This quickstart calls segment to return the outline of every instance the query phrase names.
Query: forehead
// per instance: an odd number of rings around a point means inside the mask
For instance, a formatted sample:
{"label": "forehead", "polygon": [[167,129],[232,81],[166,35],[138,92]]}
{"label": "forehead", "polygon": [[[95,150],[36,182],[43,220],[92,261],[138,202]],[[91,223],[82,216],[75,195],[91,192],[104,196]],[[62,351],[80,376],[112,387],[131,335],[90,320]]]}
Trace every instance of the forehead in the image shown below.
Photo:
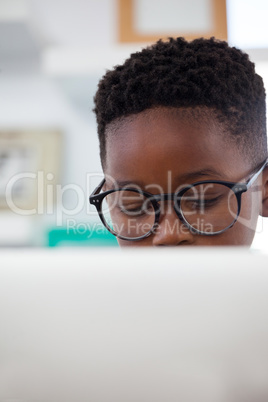
{"label": "forehead", "polygon": [[162,181],[169,170],[178,176],[194,170],[217,169],[222,175],[221,179],[226,180],[233,176],[236,170],[245,169],[245,162],[236,150],[223,126],[219,124],[214,116],[206,110],[202,110],[166,108],[160,108],[149,110],[114,122],[108,126],[106,134],[107,142],[107,152],[105,173],[118,180],[129,180],[135,182],[139,181],[144,183]]}

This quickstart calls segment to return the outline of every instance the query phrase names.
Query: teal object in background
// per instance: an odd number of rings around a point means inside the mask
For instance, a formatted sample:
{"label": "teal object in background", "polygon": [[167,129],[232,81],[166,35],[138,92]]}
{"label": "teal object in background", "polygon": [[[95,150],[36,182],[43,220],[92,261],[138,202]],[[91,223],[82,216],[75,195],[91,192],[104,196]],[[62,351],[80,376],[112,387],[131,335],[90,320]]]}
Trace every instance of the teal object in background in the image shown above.
{"label": "teal object in background", "polygon": [[108,232],[99,233],[93,229],[89,229],[80,234],[76,229],[72,230],[65,228],[59,229],[53,229],[48,232],[48,247],[64,246],[71,247],[97,247],[101,246],[108,247],[117,247],[118,245],[117,241],[115,236]]}

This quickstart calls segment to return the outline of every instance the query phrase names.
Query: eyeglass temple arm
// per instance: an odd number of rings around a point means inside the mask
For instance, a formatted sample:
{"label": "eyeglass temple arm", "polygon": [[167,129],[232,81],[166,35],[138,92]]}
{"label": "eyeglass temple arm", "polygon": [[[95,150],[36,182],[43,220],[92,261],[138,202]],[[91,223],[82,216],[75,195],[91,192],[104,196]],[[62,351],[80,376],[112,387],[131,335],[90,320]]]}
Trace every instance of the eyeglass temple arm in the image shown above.
{"label": "eyeglass temple arm", "polygon": [[100,192],[105,182],[105,177],[95,189],[92,193],[91,196],[98,195]]}
{"label": "eyeglass temple arm", "polygon": [[268,159],[266,159],[266,160],[260,169],[260,170],[257,171],[246,184],[247,188],[248,189],[253,183],[265,168],[268,164]]}

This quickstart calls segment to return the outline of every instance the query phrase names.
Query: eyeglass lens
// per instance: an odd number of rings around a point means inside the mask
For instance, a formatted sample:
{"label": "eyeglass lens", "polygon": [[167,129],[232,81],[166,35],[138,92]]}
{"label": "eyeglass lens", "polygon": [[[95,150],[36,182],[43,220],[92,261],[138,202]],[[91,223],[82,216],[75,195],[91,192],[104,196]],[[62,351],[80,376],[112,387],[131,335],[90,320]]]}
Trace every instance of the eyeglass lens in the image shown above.
{"label": "eyeglass lens", "polygon": [[107,195],[102,203],[102,213],[106,223],[112,231],[118,235],[128,238],[137,238],[145,235],[151,230],[154,225],[155,219],[155,211],[150,199],[144,196],[143,194],[127,190],[125,191],[118,191]]}
{"label": "eyeglass lens", "polygon": [[207,183],[191,187],[184,194],[180,201],[181,212],[184,218],[191,227],[203,233],[216,233],[221,231],[228,227],[233,223],[237,216],[238,210],[238,202],[235,193],[225,185],[213,183]]}

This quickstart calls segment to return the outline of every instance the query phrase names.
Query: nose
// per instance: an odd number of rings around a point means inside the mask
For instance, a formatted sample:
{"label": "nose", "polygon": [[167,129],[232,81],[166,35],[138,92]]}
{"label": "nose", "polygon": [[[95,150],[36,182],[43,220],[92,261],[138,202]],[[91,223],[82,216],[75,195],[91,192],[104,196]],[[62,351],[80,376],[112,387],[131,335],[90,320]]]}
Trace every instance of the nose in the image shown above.
{"label": "nose", "polygon": [[195,240],[195,235],[183,224],[174,210],[173,208],[166,213],[161,215],[159,223],[157,227],[153,236],[153,246],[168,246],[189,245],[193,244]]}

